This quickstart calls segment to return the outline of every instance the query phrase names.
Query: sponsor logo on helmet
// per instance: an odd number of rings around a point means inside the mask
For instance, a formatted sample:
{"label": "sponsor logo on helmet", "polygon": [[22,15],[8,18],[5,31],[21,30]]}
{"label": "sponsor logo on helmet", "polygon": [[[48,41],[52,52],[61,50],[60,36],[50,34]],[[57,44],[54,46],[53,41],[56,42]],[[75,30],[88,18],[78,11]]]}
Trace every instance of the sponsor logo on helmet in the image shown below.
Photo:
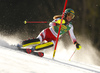
{"label": "sponsor logo on helmet", "polygon": [[69,11],[74,14],[74,11],[73,10]]}

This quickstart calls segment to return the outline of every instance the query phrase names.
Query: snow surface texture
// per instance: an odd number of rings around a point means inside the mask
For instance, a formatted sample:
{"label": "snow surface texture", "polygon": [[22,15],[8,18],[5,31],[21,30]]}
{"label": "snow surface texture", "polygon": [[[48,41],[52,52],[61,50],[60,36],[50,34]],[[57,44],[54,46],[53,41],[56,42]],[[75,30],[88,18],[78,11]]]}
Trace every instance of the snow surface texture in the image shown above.
{"label": "snow surface texture", "polygon": [[[84,59],[87,60],[87,65],[84,61],[81,63],[79,63],[82,61],[76,57],[78,55],[76,54],[75,54],[71,62],[70,60],[69,62],[68,60],[71,55],[73,52],[72,48],[71,50],[64,50],[66,49],[61,50],[59,48],[62,48],[63,45],[58,47],[57,50],[56,54],[55,57],[54,61],[52,58],[53,53],[50,52],[52,51],[48,51],[52,49],[46,50],[45,51],[45,56],[41,58],[33,55],[27,54],[23,52],[16,50],[17,48],[13,46],[10,46],[8,43],[10,42],[10,43],[11,45],[11,41],[13,42],[12,43],[17,40],[12,40],[14,41],[11,40],[8,38],[6,39],[7,38],[3,38],[5,39],[8,41],[10,41],[8,42],[4,41],[5,40],[0,40],[0,73],[63,73],[61,72],[66,73],[100,73],[100,67],[98,66],[93,65],[95,64],[94,61],[89,61],[93,59],[90,58],[88,59],[89,56],[87,55],[88,56]],[[80,62],[73,61],[74,60],[74,59],[78,59]],[[59,44],[61,45],[62,41],[61,40]],[[83,60],[83,58],[79,56],[77,57],[79,57]],[[91,65],[90,66],[88,62],[90,62]],[[12,39],[14,38],[9,37]],[[15,36],[14,39],[16,39]],[[93,54],[95,55],[94,52]]]}

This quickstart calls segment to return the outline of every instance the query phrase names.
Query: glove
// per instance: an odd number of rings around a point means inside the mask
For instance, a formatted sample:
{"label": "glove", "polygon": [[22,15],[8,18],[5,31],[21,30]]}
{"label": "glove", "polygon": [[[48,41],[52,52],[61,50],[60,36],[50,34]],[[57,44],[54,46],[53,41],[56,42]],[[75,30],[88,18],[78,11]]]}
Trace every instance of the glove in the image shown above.
{"label": "glove", "polygon": [[76,45],[76,49],[79,50],[81,49],[81,45],[79,43],[75,42],[74,44]]}

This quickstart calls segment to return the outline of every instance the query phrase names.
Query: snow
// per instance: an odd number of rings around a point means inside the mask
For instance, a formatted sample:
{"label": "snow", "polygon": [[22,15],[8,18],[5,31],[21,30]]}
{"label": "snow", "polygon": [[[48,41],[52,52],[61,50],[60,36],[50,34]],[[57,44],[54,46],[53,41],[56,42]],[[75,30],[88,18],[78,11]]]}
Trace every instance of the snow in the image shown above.
{"label": "snow", "polygon": [[[74,61],[73,60],[69,61],[67,60],[63,60],[65,56],[60,57],[59,54],[59,53],[64,53],[62,54],[63,56],[65,51],[66,52],[67,51],[63,50],[59,52],[57,54],[55,58],[53,59],[51,58],[52,54],[48,54],[46,53],[44,57],[40,58],[42,57],[38,57],[30,54],[27,54],[23,52],[16,50],[16,47],[11,46],[6,42],[2,40],[0,40],[0,73],[100,73],[100,67],[95,65],[91,65]],[[57,50],[59,51],[59,49]]]}

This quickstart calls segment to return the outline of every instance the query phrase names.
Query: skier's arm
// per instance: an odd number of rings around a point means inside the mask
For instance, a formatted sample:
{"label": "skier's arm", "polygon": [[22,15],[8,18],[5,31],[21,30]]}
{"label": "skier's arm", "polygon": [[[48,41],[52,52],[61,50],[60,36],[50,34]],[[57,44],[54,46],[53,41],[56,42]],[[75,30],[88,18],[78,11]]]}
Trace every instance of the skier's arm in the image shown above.
{"label": "skier's arm", "polygon": [[73,32],[73,26],[70,27],[72,28],[68,31],[71,39],[73,42],[74,44],[76,41],[77,43],[76,38]]}
{"label": "skier's arm", "polygon": [[73,31],[73,25],[69,31],[69,34],[73,42],[76,46],[77,50],[80,50],[81,49],[81,45],[76,41],[76,38]]}

